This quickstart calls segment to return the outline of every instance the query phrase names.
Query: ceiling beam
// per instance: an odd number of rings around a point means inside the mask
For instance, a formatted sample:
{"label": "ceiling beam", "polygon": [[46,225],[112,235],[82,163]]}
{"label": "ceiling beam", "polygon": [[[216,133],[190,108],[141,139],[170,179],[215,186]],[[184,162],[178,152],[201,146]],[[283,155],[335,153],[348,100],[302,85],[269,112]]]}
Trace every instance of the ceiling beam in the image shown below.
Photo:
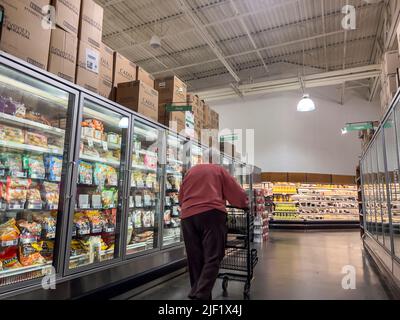
{"label": "ceiling beam", "polygon": [[[322,20],[323,33],[325,34],[326,32],[325,13],[325,9],[324,0],[321,0]],[[324,42],[324,55],[325,67],[326,71],[330,71],[328,69],[328,65],[327,48],[327,41],[326,37],[323,38]]]}
{"label": "ceiling beam", "polygon": [[[336,71],[325,72],[317,74],[308,75],[303,78],[304,84],[307,88],[311,88],[336,85],[341,84],[345,81],[351,81],[376,77],[381,71],[381,65],[368,65],[370,66],[359,67]],[[302,89],[297,76],[292,78],[261,82],[252,84],[240,85],[237,87],[242,93],[244,97],[259,94],[296,90]],[[237,95],[232,92],[232,88],[224,88],[218,89],[197,92],[199,96],[208,101],[213,101],[235,97]]]}
{"label": "ceiling beam", "polygon": [[231,7],[232,7],[235,13],[235,16],[237,16],[239,21],[249,40],[253,47],[256,51],[257,55],[262,63],[264,68],[267,73],[269,72],[268,68],[259,50],[258,49],[257,45],[254,40],[243,18],[238,16],[240,16],[240,13],[237,7],[234,2],[234,0],[230,0]]}
{"label": "ceiling beam", "polygon": [[202,23],[186,2],[185,0],[176,0],[177,4],[181,9],[185,13],[192,25],[196,27],[196,31],[209,46],[220,62],[224,65],[236,82],[240,82],[240,79],[233,68],[224,57],[222,52],[208,32]]}

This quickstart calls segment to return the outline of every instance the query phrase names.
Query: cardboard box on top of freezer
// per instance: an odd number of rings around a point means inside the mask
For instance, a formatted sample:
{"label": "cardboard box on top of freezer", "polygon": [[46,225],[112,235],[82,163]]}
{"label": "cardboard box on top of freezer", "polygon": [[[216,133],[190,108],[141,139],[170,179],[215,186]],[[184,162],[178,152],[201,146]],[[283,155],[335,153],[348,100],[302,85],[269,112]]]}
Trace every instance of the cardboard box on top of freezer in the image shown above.
{"label": "cardboard box on top of freezer", "polygon": [[142,81],[153,88],[154,88],[154,84],[155,78],[149,73],[139,66],[137,66],[136,76],[136,80]]}
{"label": "cardboard box on top of freezer", "polygon": [[158,92],[153,88],[145,83],[141,81],[131,81],[133,82],[119,83],[117,90],[117,97],[116,101],[132,110],[144,115],[145,116],[154,120],[157,121],[158,115]]}
{"label": "cardboard box on top of freezer", "polygon": [[120,83],[131,82],[136,80],[136,64],[135,64],[125,57],[119,53],[115,51],[114,64],[113,86],[117,88]]}
{"label": "cardboard box on top of freezer", "polygon": [[49,4],[49,0],[0,0],[0,4],[4,7],[5,12],[0,49],[6,52],[30,63],[42,69],[47,70],[51,32],[51,24],[42,12],[42,8]]}
{"label": "cardboard box on top of freezer", "polygon": [[101,47],[102,35],[103,19],[104,11],[102,7],[92,0],[83,0],[82,2],[80,18],[79,38],[81,42],[82,41],[91,45],[99,51]]}
{"label": "cardboard box on top of freezer", "polygon": [[105,98],[112,99],[113,91],[113,84],[112,82],[114,70],[114,51],[109,47],[103,43],[101,43],[100,58],[99,78],[99,82],[98,93]]}
{"label": "cardboard box on top of freezer", "polygon": [[155,88],[159,93],[159,99],[160,103],[187,103],[187,85],[181,80],[178,77],[174,76],[163,79],[157,79],[155,82]]}
{"label": "cardboard box on top of freezer", "polygon": [[50,50],[49,54],[48,71],[62,78],[74,83],[75,79],[76,71],[77,51],[78,47],[78,41],[77,37],[73,34],[67,32],[60,28],[52,29],[51,35]]}
{"label": "cardboard box on top of freezer", "polygon": [[93,92],[98,93],[99,81],[100,55],[100,51],[94,47],[80,40],[78,51],[78,59],[76,75],[76,84],[77,84]]}
{"label": "cardboard box on top of freezer", "polygon": [[[56,12],[56,25],[68,32],[78,37],[81,6],[81,0],[52,0],[52,4],[55,8]],[[87,0],[82,0],[85,1]]]}

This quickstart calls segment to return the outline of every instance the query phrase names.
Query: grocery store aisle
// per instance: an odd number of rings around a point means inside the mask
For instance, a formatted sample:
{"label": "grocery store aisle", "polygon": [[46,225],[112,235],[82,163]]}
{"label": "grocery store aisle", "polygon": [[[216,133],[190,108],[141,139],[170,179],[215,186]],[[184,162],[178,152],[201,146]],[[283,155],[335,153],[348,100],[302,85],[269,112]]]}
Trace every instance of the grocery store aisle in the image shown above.
{"label": "grocery store aisle", "polygon": [[[389,299],[390,295],[385,289],[364,253],[358,231],[334,232],[294,232],[272,231],[269,243],[258,248],[259,254],[259,262],[256,267],[255,276],[251,290],[251,299]],[[188,273],[143,292],[130,299],[184,300],[189,289]],[[242,299],[243,285],[230,281],[228,291],[230,295],[226,298],[222,297],[221,283],[219,279],[213,291],[213,299]],[[344,290],[341,285],[344,274],[340,273],[345,265],[355,266],[356,274],[356,290]]]}

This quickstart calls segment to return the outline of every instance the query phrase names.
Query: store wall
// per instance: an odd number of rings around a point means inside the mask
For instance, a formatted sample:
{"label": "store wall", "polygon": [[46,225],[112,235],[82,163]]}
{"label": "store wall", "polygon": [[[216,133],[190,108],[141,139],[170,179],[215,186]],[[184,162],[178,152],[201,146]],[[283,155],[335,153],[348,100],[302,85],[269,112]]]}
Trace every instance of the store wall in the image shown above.
{"label": "store wall", "polygon": [[301,96],[300,92],[283,92],[242,99],[238,98],[222,101],[216,101],[209,104],[220,114],[220,127],[232,129],[254,129],[255,135],[255,164],[267,172],[301,172],[354,175],[359,156],[361,152],[361,142],[358,138],[358,133],[354,131],[343,136],[340,129],[348,122],[379,120],[379,101],[369,103],[366,98],[367,94],[365,89],[360,91],[352,90],[346,91],[344,106],[339,103],[340,97],[339,87],[327,87],[308,90],[317,106],[314,112],[301,113],[296,111],[297,104]]}

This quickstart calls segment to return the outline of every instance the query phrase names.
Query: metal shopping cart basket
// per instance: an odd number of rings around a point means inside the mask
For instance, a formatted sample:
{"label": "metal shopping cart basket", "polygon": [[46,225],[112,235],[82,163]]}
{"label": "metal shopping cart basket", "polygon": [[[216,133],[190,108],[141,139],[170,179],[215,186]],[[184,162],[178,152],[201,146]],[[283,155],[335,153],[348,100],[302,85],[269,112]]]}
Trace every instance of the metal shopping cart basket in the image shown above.
{"label": "metal shopping cart basket", "polygon": [[227,241],[225,253],[225,256],[220,266],[220,272],[218,276],[222,281],[223,296],[227,296],[228,284],[229,280],[245,282],[243,294],[246,300],[250,298],[250,292],[251,282],[253,278],[253,271],[258,261],[257,250],[252,248],[251,244],[254,236],[254,215],[248,210],[244,210],[228,207],[227,225],[228,229]]}

